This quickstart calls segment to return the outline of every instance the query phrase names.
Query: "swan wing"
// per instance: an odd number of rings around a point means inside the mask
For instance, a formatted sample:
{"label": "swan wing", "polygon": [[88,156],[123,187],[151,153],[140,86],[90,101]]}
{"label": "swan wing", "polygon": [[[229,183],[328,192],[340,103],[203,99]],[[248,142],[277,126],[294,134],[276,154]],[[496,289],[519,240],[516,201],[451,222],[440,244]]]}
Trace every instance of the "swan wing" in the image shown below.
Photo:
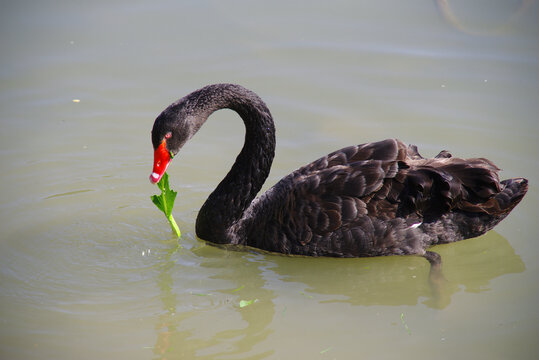
{"label": "swan wing", "polygon": [[[300,247],[327,235],[338,237],[341,230],[358,225],[369,215],[369,203],[397,195],[390,194],[391,186],[390,180],[398,176],[399,166],[405,166],[406,146],[400,141],[391,139],[374,143],[352,146],[336,151],[305,166],[285,177],[253,204],[246,222],[250,223],[248,227],[253,235],[247,237],[257,241],[251,245],[281,252],[302,253],[298,248],[291,251],[290,247]],[[386,201],[384,205],[395,214],[398,203]]]}
{"label": "swan wing", "polygon": [[[324,249],[319,255],[359,254],[363,256],[396,253],[394,249],[407,253],[415,252],[424,246],[416,242],[423,240],[416,229],[424,222],[433,222],[451,211],[484,212],[493,211],[498,202],[490,199],[501,190],[497,174],[498,168],[486,159],[458,159],[445,152],[433,159],[423,159],[414,147],[408,147],[398,140],[390,140],[348,147],[332,153],[301,168],[284,178],[265,194],[257,204],[262,209],[253,228],[260,236],[252,237],[264,243],[254,245],[265,248],[280,247],[271,250],[288,253],[317,253],[317,248]],[[411,244],[409,249],[402,243],[407,241]]]}

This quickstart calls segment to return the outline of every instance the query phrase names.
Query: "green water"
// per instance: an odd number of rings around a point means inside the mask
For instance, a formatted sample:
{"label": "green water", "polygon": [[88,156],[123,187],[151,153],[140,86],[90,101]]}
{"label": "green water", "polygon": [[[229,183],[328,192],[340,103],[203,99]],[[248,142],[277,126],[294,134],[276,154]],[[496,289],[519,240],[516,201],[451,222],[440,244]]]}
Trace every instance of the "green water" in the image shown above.
{"label": "green water", "polygon": [[[335,2],[165,1],[20,1],[2,4],[0,15],[0,183],[0,358],[5,359],[448,359],[536,359],[539,324],[539,244],[537,237],[539,165],[539,5],[537,1],[447,1],[339,1]],[[230,167],[243,142],[243,123],[230,111],[217,112],[176,158],[168,170],[172,187],[179,192],[173,213],[183,234],[179,247],[165,218],[149,200],[158,190],[147,181],[154,157],[149,134],[155,117],[172,101],[204,85],[219,82],[239,83],[257,92],[267,103],[276,121],[278,151],[265,189],[298,167],[336,149],[349,145],[395,137],[418,146],[423,155],[432,156],[444,148],[461,157],[486,156],[502,168],[502,177],[524,176],[530,180],[529,194],[505,221],[483,237],[433,248],[443,256],[444,283],[429,285],[429,265],[423,258],[315,259],[215,248],[195,238],[194,224],[199,207]]]}

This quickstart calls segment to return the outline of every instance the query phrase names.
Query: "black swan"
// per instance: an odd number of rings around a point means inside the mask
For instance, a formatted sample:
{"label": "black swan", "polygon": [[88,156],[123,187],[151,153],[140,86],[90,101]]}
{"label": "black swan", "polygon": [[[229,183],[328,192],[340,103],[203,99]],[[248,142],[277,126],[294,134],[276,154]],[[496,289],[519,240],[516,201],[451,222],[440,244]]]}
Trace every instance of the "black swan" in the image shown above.
{"label": "black swan", "polygon": [[154,149],[154,165],[150,179],[153,184],[160,180],[171,160],[188,140],[194,135],[213,112],[225,108],[235,110],[244,121],[246,130],[244,145],[231,169],[203,205],[196,220],[196,233],[199,238],[215,243],[245,245],[273,252],[314,256],[355,257],[412,254],[423,256],[433,264],[440,256],[425,250],[430,246],[479,236],[494,227],[521,201],[528,188],[527,179],[518,178],[499,181],[497,167],[489,160],[482,158],[462,159],[453,157],[445,150],[432,159],[423,158],[414,146],[407,146],[399,140],[391,139],[343,148],[302,167],[288,175],[259,197],[255,199],[270,171],[275,149],[275,132],[273,119],[265,103],[253,92],[237,84],[215,84],[195,91],[167,107],[155,120],[151,136]]}

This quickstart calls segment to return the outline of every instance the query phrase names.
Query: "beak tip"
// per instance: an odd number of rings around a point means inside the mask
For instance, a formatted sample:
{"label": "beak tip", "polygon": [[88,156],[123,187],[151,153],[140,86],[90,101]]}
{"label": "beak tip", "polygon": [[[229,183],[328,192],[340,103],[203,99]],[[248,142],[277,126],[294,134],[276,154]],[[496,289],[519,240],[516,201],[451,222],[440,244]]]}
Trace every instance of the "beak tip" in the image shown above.
{"label": "beak tip", "polygon": [[155,172],[151,172],[153,173],[150,175],[149,179],[152,184],[156,184],[160,180],[161,176]]}

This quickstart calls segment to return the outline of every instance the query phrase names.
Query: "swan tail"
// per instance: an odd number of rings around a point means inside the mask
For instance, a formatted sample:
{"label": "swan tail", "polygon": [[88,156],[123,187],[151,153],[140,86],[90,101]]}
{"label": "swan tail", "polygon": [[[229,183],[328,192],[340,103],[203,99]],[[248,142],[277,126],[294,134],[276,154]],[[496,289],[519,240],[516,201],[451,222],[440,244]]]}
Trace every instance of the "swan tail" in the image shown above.
{"label": "swan tail", "polygon": [[528,189],[528,180],[524,178],[513,178],[499,182],[502,186],[502,190],[494,197],[500,209],[501,213],[505,214],[504,218],[522,199],[526,193]]}
{"label": "swan tail", "polygon": [[463,238],[475,237],[483,234],[490,230],[505,218],[515,208],[525,195],[528,189],[528,183],[527,179],[521,178],[514,178],[500,181],[500,191],[492,197],[485,203],[476,205],[476,215],[473,216],[474,213],[468,213],[468,218],[466,224]]}

